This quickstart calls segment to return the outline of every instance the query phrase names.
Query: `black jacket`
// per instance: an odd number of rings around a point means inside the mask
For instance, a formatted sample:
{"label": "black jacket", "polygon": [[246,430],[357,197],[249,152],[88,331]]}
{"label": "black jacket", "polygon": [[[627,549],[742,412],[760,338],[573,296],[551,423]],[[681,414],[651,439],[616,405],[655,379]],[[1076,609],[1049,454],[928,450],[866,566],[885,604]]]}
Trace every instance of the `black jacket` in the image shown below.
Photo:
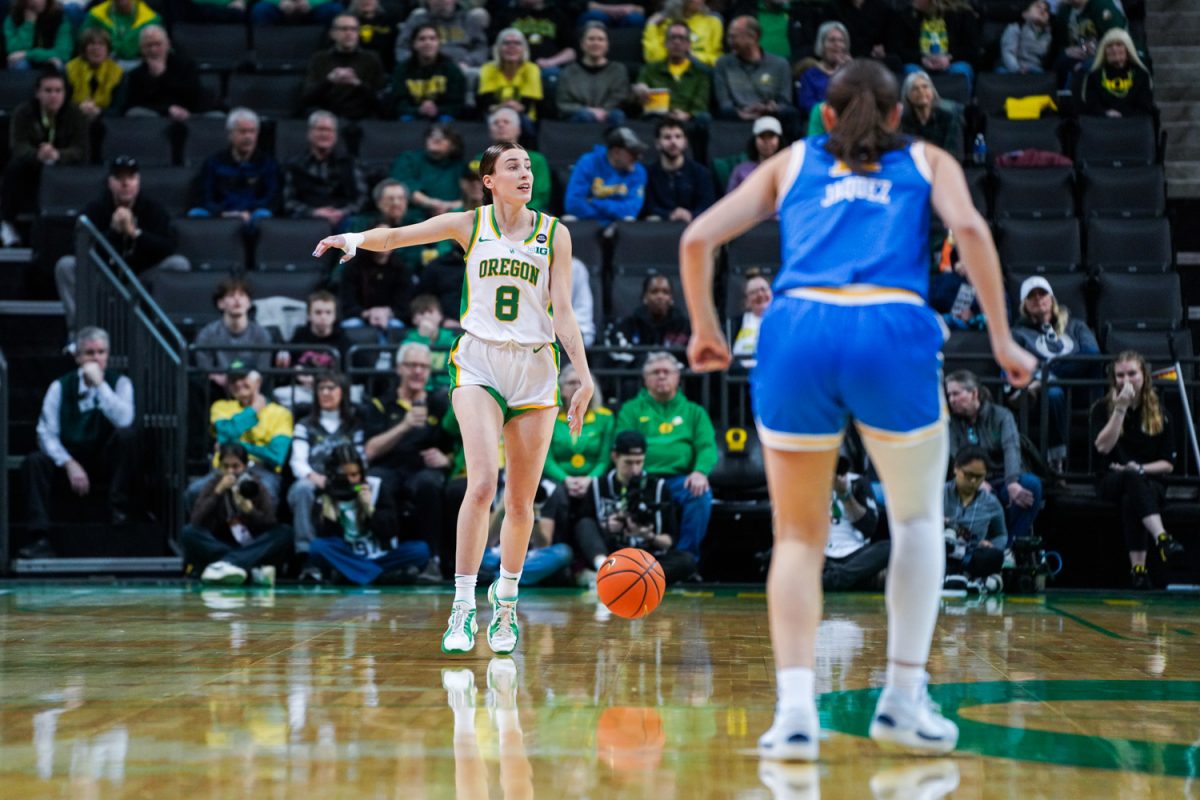
{"label": "black jacket", "polygon": [[691,158],[685,156],[683,166],[678,171],[667,171],[658,160],[647,168],[647,185],[642,212],[644,216],[656,215],[666,220],[677,207],[685,208],[695,216],[707,209],[714,201],[713,177],[709,170]]}
{"label": "black jacket", "polygon": [[631,315],[621,320],[617,327],[618,333],[625,337],[625,345],[685,346],[690,336],[690,323],[686,316],[676,308],[672,308],[666,319],[660,322],[653,319],[644,305],[639,305]]}
{"label": "black jacket", "polygon": [[[964,62],[973,65],[980,59],[980,18],[971,9],[948,13],[944,18],[952,61]],[[887,53],[898,56],[904,64],[921,64],[920,38],[923,15],[910,8],[894,15],[889,27],[890,37],[887,47]]]}
{"label": "black jacket", "polygon": [[128,73],[123,84],[120,106],[123,113],[134,107],[151,109],[161,115],[166,115],[171,104],[181,106],[194,113],[211,110],[213,104],[202,84],[195,64],[185,57],[171,52],[167,58],[166,68],[161,75],[153,76],[144,62]]}
{"label": "black jacket", "polygon": [[[332,48],[315,54],[310,61],[303,88],[303,104],[306,109],[319,108],[330,111],[338,116],[356,120],[375,116],[378,109],[378,93],[384,88],[386,81],[381,61],[374,52],[358,48],[351,52],[343,52]],[[339,67],[348,67],[354,70],[361,83],[356,86],[331,83],[327,77],[330,71]]]}
{"label": "black jacket", "polygon": [[136,273],[140,273],[154,266],[175,252],[176,236],[172,228],[169,215],[163,206],[139,192],[131,209],[140,233],[135,239],[110,228],[111,219],[117,207],[111,191],[106,188],[102,194],[85,208],[85,215],[100,229],[113,247]]}

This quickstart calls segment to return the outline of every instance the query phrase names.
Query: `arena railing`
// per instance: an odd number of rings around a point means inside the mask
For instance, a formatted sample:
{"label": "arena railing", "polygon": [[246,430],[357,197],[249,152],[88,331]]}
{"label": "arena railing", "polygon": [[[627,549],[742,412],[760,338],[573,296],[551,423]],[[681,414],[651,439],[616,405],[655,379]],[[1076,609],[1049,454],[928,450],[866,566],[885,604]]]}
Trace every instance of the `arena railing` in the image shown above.
{"label": "arena railing", "polygon": [[3,351],[0,349],[0,466],[3,470],[0,479],[3,483],[0,487],[0,575],[7,574],[9,567],[9,510],[8,499],[12,489],[8,467],[8,438],[9,416],[8,406],[9,390],[9,379],[8,366]]}
{"label": "arena railing", "polygon": [[75,228],[75,254],[77,266],[77,327],[100,326],[110,335],[110,366],[126,374],[134,385],[136,423],[139,428],[139,469],[143,480],[142,507],[150,523],[161,526],[166,557],[156,558],[53,559],[44,564],[26,563],[27,571],[175,571],[180,569],[178,538],[183,522],[184,454],[187,402],[184,363],[187,345],[173,323],[148,293],[138,277],[87,216],[78,217]]}

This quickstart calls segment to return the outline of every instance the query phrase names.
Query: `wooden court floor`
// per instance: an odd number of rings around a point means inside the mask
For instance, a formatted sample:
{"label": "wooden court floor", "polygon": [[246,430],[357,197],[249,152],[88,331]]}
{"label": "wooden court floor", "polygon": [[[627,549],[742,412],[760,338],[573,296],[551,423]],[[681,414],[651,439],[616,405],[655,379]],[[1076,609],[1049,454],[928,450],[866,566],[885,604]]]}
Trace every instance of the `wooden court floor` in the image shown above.
{"label": "wooden court floor", "polygon": [[963,729],[960,750],[951,758],[932,760],[884,756],[864,736],[884,665],[885,621],[881,595],[831,596],[819,638],[818,677],[824,734],[821,764],[789,767],[762,765],[752,752],[756,736],[770,723],[773,674],[762,593],[731,590],[669,594],[660,610],[641,622],[606,617],[588,592],[546,591],[522,595],[522,645],[514,658],[491,659],[483,634],[490,612],[481,605],[478,651],[467,657],[446,657],[438,649],[451,597],[448,591],[208,590],[183,586],[0,585],[0,798],[31,798],[415,798],[601,798],[778,800],[832,798],[1200,798],[1200,599],[1077,595],[946,600],[932,651],[933,694]]}

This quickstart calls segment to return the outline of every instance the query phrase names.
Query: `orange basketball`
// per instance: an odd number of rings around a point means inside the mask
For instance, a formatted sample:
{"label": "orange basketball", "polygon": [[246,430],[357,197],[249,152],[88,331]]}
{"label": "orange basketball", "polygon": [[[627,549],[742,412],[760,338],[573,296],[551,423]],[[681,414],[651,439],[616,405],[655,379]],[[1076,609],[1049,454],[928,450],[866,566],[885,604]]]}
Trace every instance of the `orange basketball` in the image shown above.
{"label": "orange basketball", "polygon": [[597,574],[596,590],[599,598],[612,613],[625,618],[634,619],[645,616],[652,612],[662,600],[665,588],[665,575],[657,560],[648,552],[635,548],[624,548],[609,555]]}

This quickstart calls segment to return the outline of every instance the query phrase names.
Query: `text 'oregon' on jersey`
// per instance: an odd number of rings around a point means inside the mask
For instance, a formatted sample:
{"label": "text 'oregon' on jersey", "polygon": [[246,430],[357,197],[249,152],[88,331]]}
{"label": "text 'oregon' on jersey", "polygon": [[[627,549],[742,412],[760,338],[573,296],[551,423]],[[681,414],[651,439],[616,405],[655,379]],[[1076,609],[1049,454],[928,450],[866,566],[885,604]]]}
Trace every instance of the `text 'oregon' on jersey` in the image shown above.
{"label": "text 'oregon' on jersey", "polygon": [[460,320],[463,329],[477,338],[493,342],[514,342],[521,345],[536,346],[554,342],[553,317],[550,294],[550,269],[554,236],[559,223],[557,218],[537,212],[530,235],[524,241],[513,241],[502,233],[495,217],[494,206],[488,205],[476,209],[474,227],[465,257],[466,273],[463,286]]}

